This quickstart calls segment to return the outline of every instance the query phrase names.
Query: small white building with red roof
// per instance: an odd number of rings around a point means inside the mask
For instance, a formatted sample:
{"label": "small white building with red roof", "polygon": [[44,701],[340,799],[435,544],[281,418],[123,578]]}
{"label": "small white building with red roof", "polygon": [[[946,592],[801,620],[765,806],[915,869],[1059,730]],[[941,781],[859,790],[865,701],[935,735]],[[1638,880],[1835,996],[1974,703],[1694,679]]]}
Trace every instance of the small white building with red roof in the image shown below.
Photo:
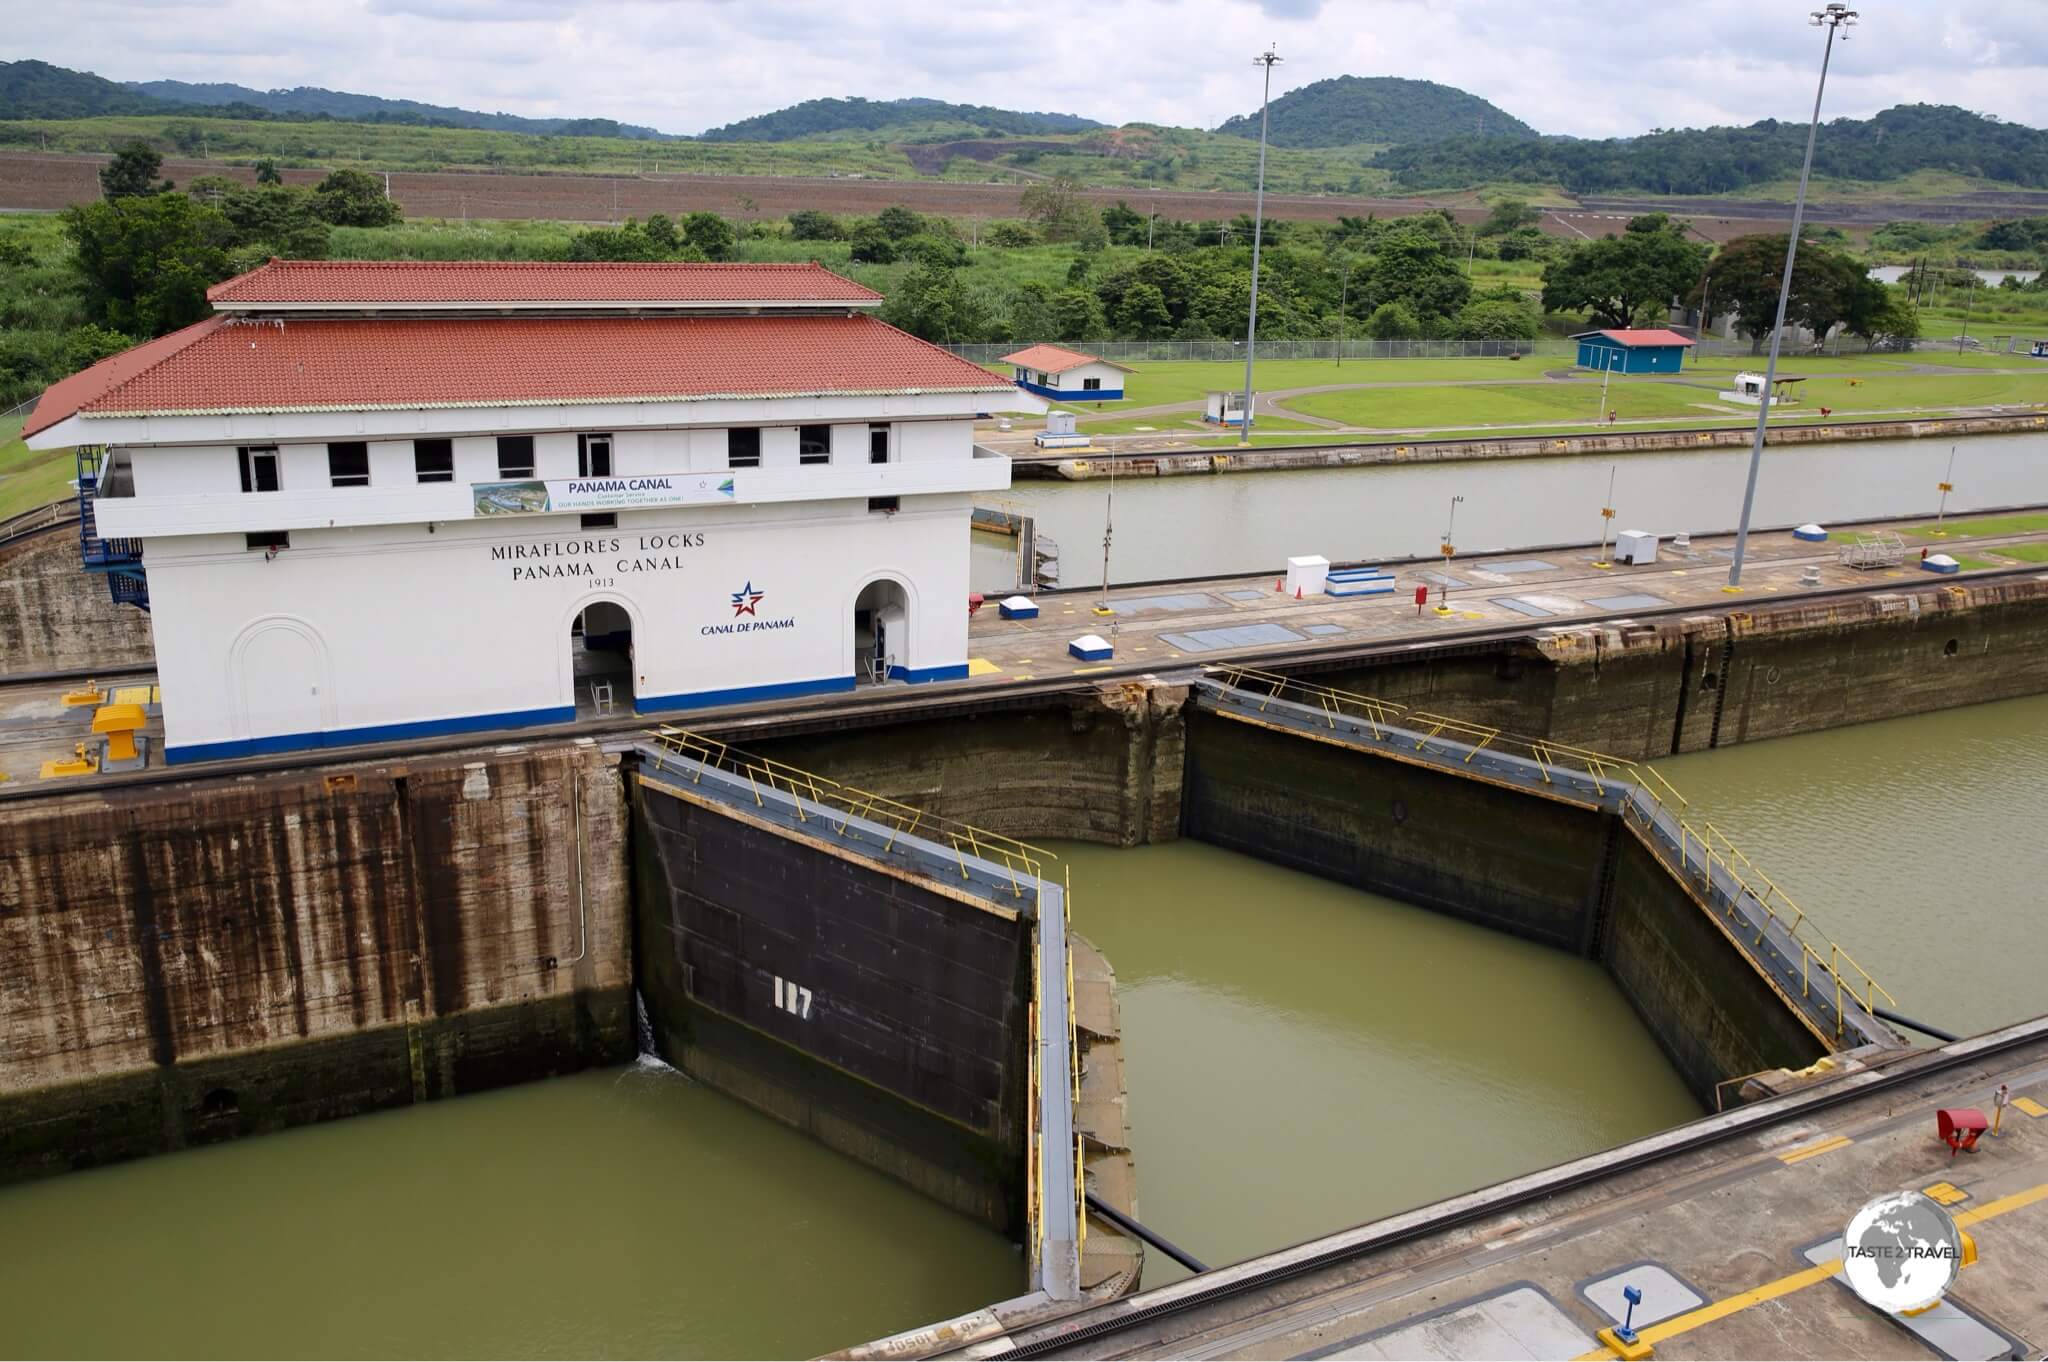
{"label": "small white building with red roof", "polygon": [[1097,357],[1050,344],[1038,344],[1004,356],[1001,362],[1012,365],[1015,384],[1029,392],[1056,401],[1091,401],[1120,400],[1124,397],[1124,376],[1134,371]]}
{"label": "small white building with red roof", "polygon": [[151,612],[169,759],[191,760],[568,720],[592,706],[649,712],[967,675],[969,527],[972,495],[1009,486],[1008,459],[976,454],[971,425],[981,411],[1044,409],[1007,383],[870,315],[881,296],[815,265],[274,262],[210,289],[213,317],[110,358],[50,388],[23,428],[31,448],[80,446],[86,560]]}

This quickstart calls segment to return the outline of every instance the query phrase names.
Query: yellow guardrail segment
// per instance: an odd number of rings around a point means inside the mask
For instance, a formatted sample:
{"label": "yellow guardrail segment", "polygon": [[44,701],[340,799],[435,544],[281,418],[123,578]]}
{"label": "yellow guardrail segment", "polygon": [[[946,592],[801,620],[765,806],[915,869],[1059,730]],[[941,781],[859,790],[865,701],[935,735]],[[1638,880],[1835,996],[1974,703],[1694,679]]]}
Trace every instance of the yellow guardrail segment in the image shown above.
{"label": "yellow guardrail segment", "polygon": [[1842,1030],[1840,995],[1852,996],[1868,1012],[1880,996],[1896,1004],[1887,990],[1811,922],[1804,909],[1709,820],[1698,817],[1690,803],[1656,767],[1565,744],[1507,734],[1502,730],[1248,667],[1220,663],[1209,670],[1226,685],[1263,694],[1262,712],[1277,698],[1320,707],[1333,729],[1338,718],[1363,717],[1372,725],[1375,738],[1383,737],[1382,727],[1399,727],[1417,734],[1416,751],[1437,737],[1466,744],[1465,764],[1489,748],[1530,759],[1547,785],[1560,774],[1586,778],[1603,797],[1611,784],[1629,783],[1643,796],[1647,809],[1625,800],[1622,815],[1650,825],[1659,811],[1676,824],[1680,875],[1724,876],[1760,907],[1768,922],[1751,943],[1758,946],[1772,923],[1782,929],[1801,950],[1802,993],[1810,996],[1810,969],[1817,964],[1837,984],[1836,1028]]}

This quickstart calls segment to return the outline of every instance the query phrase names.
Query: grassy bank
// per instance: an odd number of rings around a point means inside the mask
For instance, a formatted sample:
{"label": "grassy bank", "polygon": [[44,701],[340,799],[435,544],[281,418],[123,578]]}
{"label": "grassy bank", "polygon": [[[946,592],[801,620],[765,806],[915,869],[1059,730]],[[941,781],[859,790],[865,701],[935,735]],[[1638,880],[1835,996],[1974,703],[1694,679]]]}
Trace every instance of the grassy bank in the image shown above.
{"label": "grassy bank", "polygon": [[69,484],[74,474],[74,453],[69,448],[49,451],[31,451],[20,439],[23,417],[0,418],[0,521],[70,496],[73,490]]}

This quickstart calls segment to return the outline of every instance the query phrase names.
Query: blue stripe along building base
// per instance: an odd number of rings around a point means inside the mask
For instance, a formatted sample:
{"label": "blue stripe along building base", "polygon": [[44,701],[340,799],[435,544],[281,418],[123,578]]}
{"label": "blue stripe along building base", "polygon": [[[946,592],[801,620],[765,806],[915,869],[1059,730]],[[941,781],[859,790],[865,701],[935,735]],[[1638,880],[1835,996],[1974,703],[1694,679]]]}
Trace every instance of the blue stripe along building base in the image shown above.
{"label": "blue stripe along building base", "polygon": [[344,747],[386,741],[572,722],[576,716],[573,705],[392,724],[294,733],[239,740],[166,746],[164,752],[167,763],[188,763],[312,749]]}
{"label": "blue stripe along building base", "polygon": [[635,697],[635,710],[639,713],[651,713],[849,691],[855,690],[856,677],[847,675],[842,677],[834,677],[659,696]]}

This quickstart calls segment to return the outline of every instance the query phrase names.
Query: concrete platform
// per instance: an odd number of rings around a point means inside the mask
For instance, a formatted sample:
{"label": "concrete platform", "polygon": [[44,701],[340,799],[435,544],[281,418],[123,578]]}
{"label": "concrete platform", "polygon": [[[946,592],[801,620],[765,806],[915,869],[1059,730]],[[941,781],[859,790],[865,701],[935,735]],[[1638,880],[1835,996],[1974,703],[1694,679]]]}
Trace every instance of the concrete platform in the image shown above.
{"label": "concrete platform", "polygon": [[[1753,534],[1741,593],[1723,591],[1733,537],[1696,538],[1686,551],[1664,545],[1655,565],[1594,567],[1595,546],[1456,558],[1449,573],[1438,559],[1391,567],[1397,586],[1391,597],[1294,597],[1273,588],[1285,565],[1268,574],[1119,587],[1108,593],[1106,615],[1102,593],[1078,590],[1039,594],[1039,618],[1008,621],[986,606],[969,623],[970,676],[947,683],[864,685],[851,695],[764,702],[693,711],[696,726],[759,714],[788,714],[917,698],[995,696],[1027,684],[1181,669],[1213,662],[1283,665],[1292,654],[1399,649],[1485,633],[1499,638],[1622,623],[1647,611],[1717,613],[1850,589],[1923,588],[1936,581],[1909,558],[1897,568],[1865,571],[1840,566],[1835,545],[1800,542],[1788,530]],[[0,683],[0,797],[30,789],[69,787],[149,776],[108,774],[44,782],[38,775],[43,760],[67,757],[90,726],[90,709],[65,710],[59,699],[76,681]],[[647,726],[632,710],[630,688],[617,676],[611,713],[593,707],[588,682],[604,679],[602,658],[580,658],[575,723],[468,735],[460,739],[318,750],[303,756],[306,762],[556,736],[626,732]],[[2048,544],[2048,532],[1930,541],[1976,555],[1995,554],[2000,546]],[[1116,644],[1112,661],[1089,663],[1068,656],[1067,640],[1091,631]],[[177,766],[179,773],[228,770],[276,762],[262,759]],[[148,672],[123,672],[112,684],[129,687],[155,681]],[[1430,602],[1419,614],[1412,597],[1416,585],[1429,586]],[[161,751],[161,717],[153,713],[147,732]],[[1856,529],[1902,528],[1925,521],[1916,518]],[[2048,581],[2048,575],[2017,564],[2007,570]],[[1965,584],[1986,574],[1980,570],[1949,580]],[[1819,569],[1817,585],[1800,581],[1809,568]]]}
{"label": "concrete platform", "polygon": [[[1940,1355],[1922,1337],[1965,1339],[1969,1356],[1990,1356],[2004,1338],[2014,1355],[2039,1356],[2048,1338],[2048,1297],[2040,1290],[2040,1266],[2048,1256],[2048,1104],[2048,1017],[1933,1051],[1901,1052],[1866,1069],[1569,1164],[1208,1274],[1010,1336],[1011,1356],[1140,1357],[1617,1357],[1595,1334],[1615,1322],[1622,1285],[1645,1289],[1635,1320],[1642,1340],[1661,1358],[1775,1357],[1914,1358]],[[1880,1193],[1948,1182],[1965,1194],[1947,1208],[1980,1249],[1945,1299],[1976,1327],[1927,1326],[1870,1308],[1835,1279],[1841,1260],[1827,1251],[1862,1204]],[[2008,1108],[2000,1134],[1953,1158],[1934,1130],[1937,1107],[1989,1106],[1998,1083],[2037,1105]]]}

